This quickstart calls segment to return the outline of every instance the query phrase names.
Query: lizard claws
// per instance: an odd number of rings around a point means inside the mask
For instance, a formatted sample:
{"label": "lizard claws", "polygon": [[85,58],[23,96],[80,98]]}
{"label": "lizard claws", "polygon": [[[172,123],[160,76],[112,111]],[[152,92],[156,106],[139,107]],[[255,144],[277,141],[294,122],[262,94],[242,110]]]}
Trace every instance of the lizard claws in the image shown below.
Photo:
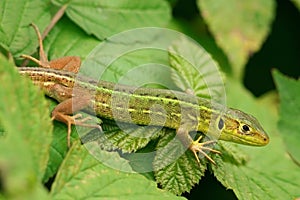
{"label": "lizard claws", "polygon": [[61,113],[56,113],[56,115],[53,115],[52,120],[57,119],[59,116],[59,119],[64,119],[59,121],[64,121],[68,128],[67,135],[67,143],[69,148],[71,145],[70,139],[71,137],[71,124],[85,127],[96,128],[100,130],[100,132],[103,132],[102,128],[100,125],[96,124],[90,124],[84,123],[87,121],[93,119],[90,117],[81,118],[83,117],[82,114],[77,114],[72,116],[63,114]]}
{"label": "lizard claws", "polygon": [[205,146],[206,145],[214,143],[216,143],[216,141],[214,140],[212,140],[204,142],[200,142],[200,141],[202,138],[202,136],[199,136],[199,138],[197,140],[193,141],[189,148],[193,153],[195,156],[198,163],[199,165],[200,161],[199,158],[197,154],[198,153],[200,153],[206,157],[211,163],[216,164],[215,161],[203,150],[207,150],[210,151],[214,153],[221,154],[221,152]]}

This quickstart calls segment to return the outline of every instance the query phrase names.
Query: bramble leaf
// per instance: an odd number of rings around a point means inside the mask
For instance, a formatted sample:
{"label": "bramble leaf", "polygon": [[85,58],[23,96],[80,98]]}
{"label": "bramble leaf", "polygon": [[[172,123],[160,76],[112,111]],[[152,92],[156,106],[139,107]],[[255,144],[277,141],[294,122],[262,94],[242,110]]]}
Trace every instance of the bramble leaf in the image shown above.
{"label": "bramble leaf", "polygon": [[191,151],[185,148],[184,147],[179,139],[175,137],[175,132],[170,130],[169,130],[167,134],[159,140],[157,147],[156,154],[153,163],[155,174],[156,181],[161,185],[163,189],[170,191],[178,196],[184,192],[189,192],[194,185],[199,182],[201,177],[203,176],[206,169],[206,165],[207,161],[206,158],[200,159],[200,164],[198,164],[194,155]]}
{"label": "bramble leaf", "polygon": [[2,127],[4,131],[4,136],[0,138],[0,159],[1,183],[2,187],[1,191],[6,197],[14,199],[29,198],[42,199],[47,198],[47,194],[41,182],[43,177],[48,159],[49,148],[52,138],[52,127],[49,115],[47,111],[47,105],[41,91],[33,85],[31,81],[19,75],[14,65],[6,60],[0,53],[0,79],[1,83],[0,96],[0,119]]}
{"label": "bramble leaf", "polygon": [[298,165],[300,164],[300,150],[299,146],[300,136],[300,122],[299,124],[300,116],[300,95],[299,97],[300,91],[300,81],[294,80],[284,76],[277,71],[274,71],[273,74],[278,90],[280,98],[280,116],[278,124],[279,131],[283,138],[286,147],[288,152]]}
{"label": "bramble leaf", "polygon": [[37,47],[38,43],[36,35],[32,27],[28,26],[32,23],[34,23],[39,26],[42,31],[50,21],[51,15],[50,10],[50,6],[49,1],[31,0],[21,0],[23,1],[15,0],[4,0],[0,2],[0,46],[17,58],[22,54],[32,54]]}
{"label": "bramble leaf", "polygon": [[169,59],[171,66],[175,71],[172,72],[172,77],[177,86],[183,91],[187,92],[190,90],[196,95],[202,98],[210,99],[216,102],[223,102],[225,88],[224,83],[222,72],[217,64],[206,51],[202,47],[191,40],[187,40],[186,38],[180,38],[180,40],[174,41],[169,50]]}
{"label": "bramble leaf", "polygon": [[171,15],[169,6],[166,1],[157,0],[147,1],[131,0],[130,2],[121,0],[109,1],[90,0],[88,1],[75,0],[71,1],[67,0],[52,0],[53,3],[60,6],[67,4],[66,13],[70,19],[80,26],[86,33],[95,35],[98,39],[102,40],[114,34],[130,29],[153,26],[161,26],[166,24],[170,19]]}
{"label": "bramble leaf", "polygon": [[[58,173],[54,184],[53,185],[51,193],[53,199],[78,198],[85,199],[90,198],[118,198],[141,199],[147,199],[151,198],[160,199],[182,199],[164,191],[157,189],[155,182],[148,180],[141,175],[134,173],[126,173],[122,170],[126,171],[130,170],[127,161],[119,157],[116,152],[111,152],[103,153],[102,157],[107,154],[105,159],[110,160],[114,159],[118,161],[119,171],[104,165],[93,157],[84,147],[77,142],[75,142],[65,159]],[[97,144],[90,144],[97,148]],[[91,145],[88,149],[92,149]]]}

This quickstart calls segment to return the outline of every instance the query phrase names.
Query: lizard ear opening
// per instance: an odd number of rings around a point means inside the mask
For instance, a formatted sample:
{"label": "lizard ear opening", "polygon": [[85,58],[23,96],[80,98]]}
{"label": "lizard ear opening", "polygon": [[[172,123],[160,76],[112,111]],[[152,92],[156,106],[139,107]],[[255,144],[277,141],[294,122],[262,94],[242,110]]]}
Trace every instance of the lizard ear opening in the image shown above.
{"label": "lizard ear opening", "polygon": [[219,120],[218,125],[219,130],[222,130],[224,127],[224,121],[220,116]]}

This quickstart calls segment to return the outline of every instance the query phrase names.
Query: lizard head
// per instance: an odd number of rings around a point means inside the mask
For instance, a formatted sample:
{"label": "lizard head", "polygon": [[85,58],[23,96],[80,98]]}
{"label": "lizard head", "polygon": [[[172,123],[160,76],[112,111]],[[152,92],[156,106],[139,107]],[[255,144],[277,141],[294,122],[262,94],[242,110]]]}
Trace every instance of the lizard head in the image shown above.
{"label": "lizard head", "polygon": [[217,119],[217,127],[221,132],[219,139],[233,142],[247,145],[258,146],[263,146],[269,143],[269,138],[267,134],[262,127],[256,118],[239,110],[235,109],[228,109],[225,114]]}

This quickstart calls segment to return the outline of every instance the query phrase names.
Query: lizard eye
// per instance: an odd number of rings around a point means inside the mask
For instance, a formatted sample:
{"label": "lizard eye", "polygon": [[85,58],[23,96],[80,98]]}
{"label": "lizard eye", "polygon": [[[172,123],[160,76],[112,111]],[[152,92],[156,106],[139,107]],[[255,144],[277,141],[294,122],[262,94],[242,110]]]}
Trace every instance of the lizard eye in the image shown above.
{"label": "lizard eye", "polygon": [[250,127],[248,125],[244,124],[242,127],[243,132],[247,132],[250,131]]}

